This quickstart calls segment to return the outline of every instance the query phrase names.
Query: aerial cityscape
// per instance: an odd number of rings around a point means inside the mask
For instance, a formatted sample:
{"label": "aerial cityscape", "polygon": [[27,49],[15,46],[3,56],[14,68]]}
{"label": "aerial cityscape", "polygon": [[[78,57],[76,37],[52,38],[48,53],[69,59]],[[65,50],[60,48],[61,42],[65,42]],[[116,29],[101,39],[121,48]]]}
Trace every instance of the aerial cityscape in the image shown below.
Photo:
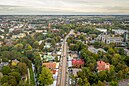
{"label": "aerial cityscape", "polygon": [[129,0],[31,0],[27,1],[23,0],[0,0],[0,86],[129,86]]}

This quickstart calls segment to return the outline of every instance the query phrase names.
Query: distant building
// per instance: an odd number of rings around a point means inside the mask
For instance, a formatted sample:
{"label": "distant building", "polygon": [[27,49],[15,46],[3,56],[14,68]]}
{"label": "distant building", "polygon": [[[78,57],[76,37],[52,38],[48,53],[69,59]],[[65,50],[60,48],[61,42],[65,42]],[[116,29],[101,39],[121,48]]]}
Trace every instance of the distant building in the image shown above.
{"label": "distant building", "polygon": [[105,53],[107,52],[105,50],[101,48],[97,49],[91,46],[89,46],[88,48],[88,52],[89,51],[93,53],[98,54],[99,51],[101,51]]}
{"label": "distant building", "polygon": [[48,24],[48,29],[51,29],[51,23]]}
{"label": "distant building", "polygon": [[98,61],[97,64],[97,68],[98,72],[105,70],[109,70],[110,68],[110,64],[103,61]]}
{"label": "distant building", "polygon": [[126,31],[124,34],[124,42],[127,42],[128,40],[128,33]]}
{"label": "distant building", "polygon": [[44,30],[35,30],[35,32],[40,33],[44,32],[42,31]]}
{"label": "distant building", "polygon": [[26,36],[26,34],[24,33],[19,33],[21,34],[13,35],[12,36],[13,39],[19,38],[22,38]]}
{"label": "distant building", "polygon": [[99,35],[97,39],[107,44],[113,43],[117,44],[121,44],[123,42],[123,38],[121,37],[112,37],[109,35]]}

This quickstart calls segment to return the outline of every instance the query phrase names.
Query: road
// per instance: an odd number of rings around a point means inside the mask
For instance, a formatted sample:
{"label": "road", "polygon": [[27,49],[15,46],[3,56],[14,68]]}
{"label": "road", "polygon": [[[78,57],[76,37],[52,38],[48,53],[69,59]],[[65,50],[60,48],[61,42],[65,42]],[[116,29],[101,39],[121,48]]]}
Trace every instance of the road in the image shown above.
{"label": "road", "polygon": [[[65,38],[63,42],[63,56],[60,62],[61,66],[62,66],[60,70],[59,69],[60,73],[59,71],[60,74],[61,75],[57,77],[61,79],[58,79],[58,83],[57,86],[67,86],[67,83],[65,82],[69,82],[67,80],[67,76],[66,78],[68,69],[67,64],[67,42],[66,41],[70,34],[74,32],[74,30],[71,30],[67,36]],[[60,84],[59,82],[60,80]]]}

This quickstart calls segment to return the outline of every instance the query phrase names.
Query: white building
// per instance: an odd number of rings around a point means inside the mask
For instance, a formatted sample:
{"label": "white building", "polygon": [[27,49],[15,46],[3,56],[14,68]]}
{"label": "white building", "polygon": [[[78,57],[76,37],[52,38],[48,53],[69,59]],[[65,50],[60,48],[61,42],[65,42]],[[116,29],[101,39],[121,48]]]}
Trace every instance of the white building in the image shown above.
{"label": "white building", "polygon": [[99,40],[107,44],[114,43],[118,44],[123,42],[123,38],[121,37],[112,37],[109,35],[100,35],[96,38]]}

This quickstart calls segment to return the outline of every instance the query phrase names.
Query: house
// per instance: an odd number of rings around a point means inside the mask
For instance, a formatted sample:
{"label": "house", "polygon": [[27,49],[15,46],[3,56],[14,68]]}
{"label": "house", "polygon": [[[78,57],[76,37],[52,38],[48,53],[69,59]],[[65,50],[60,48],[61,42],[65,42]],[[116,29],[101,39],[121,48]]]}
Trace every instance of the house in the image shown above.
{"label": "house", "polygon": [[1,40],[0,43],[0,48],[2,46],[3,42]]}
{"label": "house", "polygon": [[51,47],[51,43],[45,43],[44,49],[45,48],[50,48]]}
{"label": "house", "polygon": [[110,64],[103,61],[98,61],[97,64],[97,68],[98,72],[105,70],[110,70]]}
{"label": "house", "polygon": [[44,32],[42,31],[44,30],[35,30],[35,32],[40,33]]}
{"label": "house", "polygon": [[5,39],[4,42],[5,45],[8,46],[12,46],[13,45],[13,41],[10,39]]}
{"label": "house", "polygon": [[80,59],[72,59],[72,66],[75,67],[79,68],[83,66],[84,66],[84,60]]}
{"label": "house", "polygon": [[104,49],[100,48],[97,49],[92,46],[90,46],[88,47],[88,51],[89,51],[93,53],[98,54],[99,51],[106,53],[106,51]]}
{"label": "house", "polygon": [[77,53],[78,52],[71,51],[70,53],[70,57],[71,57],[75,59],[79,58],[79,57]]}
{"label": "house", "polygon": [[0,69],[4,66],[6,66],[10,63],[6,62],[1,62],[0,65]]}
{"label": "house", "polygon": [[44,57],[42,59],[45,61],[50,61],[54,60],[55,57],[50,54],[52,53],[48,53],[42,56]]}
{"label": "house", "polygon": [[50,69],[54,75],[56,73],[56,69],[60,68],[59,67],[59,63],[53,62],[49,62],[47,63],[43,63],[43,67],[44,66]]}
{"label": "house", "polygon": [[73,68],[70,70],[68,71],[70,72],[75,76],[77,76],[77,74],[80,70],[81,71],[83,70],[80,68]]}
{"label": "house", "polygon": [[124,53],[128,56],[129,56],[129,50],[128,49],[124,49]]}
{"label": "house", "polygon": [[26,34],[24,33],[19,33],[21,34],[13,35],[12,36],[13,39],[19,38],[22,38],[26,36]]}

